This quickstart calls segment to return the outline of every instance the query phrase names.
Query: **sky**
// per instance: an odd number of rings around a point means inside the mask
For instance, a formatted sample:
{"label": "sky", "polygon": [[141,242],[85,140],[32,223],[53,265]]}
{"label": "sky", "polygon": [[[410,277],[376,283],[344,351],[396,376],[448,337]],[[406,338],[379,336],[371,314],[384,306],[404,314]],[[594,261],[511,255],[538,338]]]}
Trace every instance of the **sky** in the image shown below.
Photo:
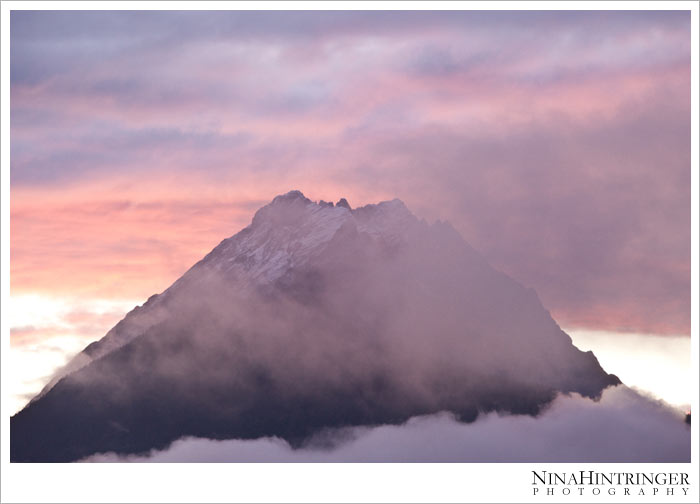
{"label": "sky", "polygon": [[347,198],[353,207],[399,197],[419,218],[448,220],[491,264],[534,290],[560,326],[629,346],[630,334],[676,341],[690,335],[690,13],[666,11],[296,12],[14,11],[11,15],[11,99],[10,234],[11,342],[19,405],[68,357],[101,336],[129,310],[167,287],[214,246],[248,224],[256,210],[277,195],[297,188],[314,200]]}

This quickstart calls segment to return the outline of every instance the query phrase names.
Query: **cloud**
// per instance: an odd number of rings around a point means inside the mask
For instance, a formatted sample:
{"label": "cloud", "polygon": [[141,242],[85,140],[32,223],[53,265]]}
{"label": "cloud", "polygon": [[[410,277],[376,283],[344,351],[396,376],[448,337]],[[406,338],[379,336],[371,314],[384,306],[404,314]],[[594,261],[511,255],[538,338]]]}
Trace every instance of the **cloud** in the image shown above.
{"label": "cloud", "polygon": [[162,193],[162,182],[158,187],[144,186],[140,195],[134,190],[99,190],[88,197],[82,190],[76,194],[70,190],[58,195],[42,189],[23,192],[15,191],[11,207],[13,230],[11,241],[12,257],[11,270],[13,295],[37,292],[48,295],[76,298],[84,296],[83,303],[90,304],[92,298],[125,298],[145,300],[150,295],[165,288],[220,241],[245,226],[253,208],[261,205],[258,200],[230,202],[216,196],[211,199],[193,198],[186,194],[195,184],[176,184],[178,188]]}
{"label": "cloud", "polygon": [[26,405],[28,399],[36,395],[48,383],[55,371],[62,367],[92,341],[100,338],[130,310],[141,301],[118,299],[82,299],[58,297],[55,290],[52,296],[34,294],[30,295],[14,294],[9,301],[10,347],[11,356],[7,365],[11,369],[10,408],[14,414]]}
{"label": "cloud", "polygon": [[631,387],[640,389],[653,396],[677,407],[689,408],[694,392],[693,367],[691,361],[691,339],[687,336],[682,336],[622,333],[612,334],[602,331],[574,330],[566,329],[576,346],[585,351],[592,349],[604,369],[613,369],[622,382]]}
{"label": "cloud", "polygon": [[[470,40],[482,42],[484,37],[489,35],[493,45],[503,49],[513,46],[523,51],[535,45],[546,55],[575,47],[606,53],[608,62],[640,55],[629,50],[630,43],[637,42],[633,49],[646,49],[646,44],[662,48],[677,41],[671,36],[676,33],[690,33],[689,13],[668,11],[644,12],[527,12],[430,11],[348,12],[257,12],[253,11],[187,12],[112,12],[107,11],[79,12],[19,12],[12,13],[12,36],[13,82],[26,81],[53,73],[66,66],[73,67],[93,63],[103,55],[114,57],[135,50],[166,50],[169,46],[181,50],[189,44],[238,41],[254,44],[274,42],[294,46],[324,46],[337,40],[359,40],[373,38],[415,39],[447,33],[454,37],[475,37]],[[636,36],[651,25],[655,30],[640,41]],[[493,30],[505,30],[493,41]]]}
{"label": "cloud", "polygon": [[[12,288],[53,289],[71,268],[65,287],[86,293],[95,289],[130,297],[147,296],[162,289],[215,244],[247,224],[254,208],[244,214],[239,204],[264,200],[298,186],[315,199],[337,200],[346,196],[359,205],[399,197],[421,217],[447,219],[495,265],[536,290],[562,325],[689,335],[690,221],[690,18],[688,12],[144,12],[16,12],[11,15]],[[145,209],[103,212],[94,206],[97,200],[163,201],[161,229]],[[52,203],[64,193],[93,214],[76,219]],[[38,201],[46,206],[29,219],[23,208]],[[200,209],[183,212],[182,198]],[[131,197],[149,190],[158,196]]]}
{"label": "cloud", "polygon": [[650,332],[689,334],[690,284],[689,183],[689,136],[683,133],[683,103],[670,104],[663,93],[650,95],[643,106],[624,106],[608,122],[582,124],[563,119],[541,121],[501,132],[500,137],[486,133],[478,134],[444,126],[423,127],[410,131],[368,129],[349,141],[348,149],[357,153],[357,170],[346,172],[346,185],[362,185],[371,179],[376,187],[389,189],[404,199],[420,216],[450,220],[472,245],[484,253],[492,263],[537,290],[562,325],[598,327],[625,331],[637,328]]}
{"label": "cloud", "polygon": [[599,402],[577,396],[559,396],[546,411],[537,417],[490,414],[480,416],[475,422],[468,424],[461,423],[448,413],[413,418],[399,427],[387,425],[327,432],[321,440],[322,448],[308,447],[294,450],[285,442],[277,438],[220,441],[192,438],[177,440],[167,450],[155,451],[144,457],[119,457],[114,454],[100,454],[83,460],[89,462],[551,462],[584,462],[607,463],[640,462],[690,462],[690,429],[683,421],[683,414],[622,386],[606,390]]}

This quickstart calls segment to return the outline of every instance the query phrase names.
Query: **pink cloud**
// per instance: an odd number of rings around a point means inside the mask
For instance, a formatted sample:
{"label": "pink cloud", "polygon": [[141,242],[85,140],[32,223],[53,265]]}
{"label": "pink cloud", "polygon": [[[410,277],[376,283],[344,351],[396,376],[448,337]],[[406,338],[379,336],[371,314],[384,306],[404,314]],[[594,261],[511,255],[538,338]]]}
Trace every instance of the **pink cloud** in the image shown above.
{"label": "pink cloud", "polygon": [[[32,62],[15,42],[14,62],[29,75],[12,81],[12,190],[11,279],[13,291],[55,291],[108,296],[145,297],[164,288],[219,241],[247,225],[255,209],[276,195],[297,187],[314,199],[348,198],[353,205],[400,197],[419,217],[447,219],[495,265],[536,290],[561,323],[599,327],[689,333],[689,24],[682,15],[589,13],[424,14],[419,21],[409,14],[308,17],[269,18],[266,23],[237,25],[241,37],[212,21],[217,36],[183,20],[176,38],[168,21],[150,20],[162,40],[143,39],[143,32],[95,34],[81,20],[75,28],[96,39],[95,54],[77,54],[58,71],[32,78]],[[51,23],[33,35],[35,41],[52,34]],[[62,51],[53,39],[46,50]]]}

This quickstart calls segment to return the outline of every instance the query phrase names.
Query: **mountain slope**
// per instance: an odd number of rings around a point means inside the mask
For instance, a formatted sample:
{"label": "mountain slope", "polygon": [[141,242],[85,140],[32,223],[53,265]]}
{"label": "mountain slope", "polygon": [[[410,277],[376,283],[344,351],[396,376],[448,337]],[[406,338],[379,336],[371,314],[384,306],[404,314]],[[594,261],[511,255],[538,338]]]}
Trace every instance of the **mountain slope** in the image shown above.
{"label": "mountain slope", "polygon": [[592,398],[620,380],[604,372],[591,352],[580,352],[554,322],[533,292],[488,265],[447,223],[428,224],[415,218],[399,199],[352,210],[344,199],[337,204],[312,202],[296,190],[276,198],[257,212],[250,226],[222,242],[164,292],[131,312],[101,340],[90,345],[31,403],[11,419],[11,461],[74,461],[97,452],[140,453],[163,448],[183,435],[217,439],[279,436],[297,447],[326,428],[403,422],[412,416],[448,410],[471,422],[483,410],[535,415],[560,392],[577,392]]}

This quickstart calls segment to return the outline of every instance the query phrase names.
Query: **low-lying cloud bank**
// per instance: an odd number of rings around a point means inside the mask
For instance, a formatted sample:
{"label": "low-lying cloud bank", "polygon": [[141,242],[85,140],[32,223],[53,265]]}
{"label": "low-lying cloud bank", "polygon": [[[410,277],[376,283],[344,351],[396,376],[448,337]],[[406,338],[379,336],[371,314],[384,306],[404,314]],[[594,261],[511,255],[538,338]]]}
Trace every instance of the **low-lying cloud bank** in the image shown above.
{"label": "low-lying cloud bank", "polygon": [[403,425],[388,425],[331,431],[311,442],[306,448],[294,450],[282,439],[266,438],[251,441],[237,440],[218,441],[206,439],[184,438],[173,443],[169,449],[140,457],[120,457],[112,453],[96,455],[85,460],[89,462],[553,462],[619,463],[624,462],[690,462],[690,428],[684,422],[682,413],[624,386],[618,386],[606,390],[598,402],[577,395],[559,396],[539,417],[490,414],[482,415],[472,424],[461,423],[448,413],[413,418]]}

